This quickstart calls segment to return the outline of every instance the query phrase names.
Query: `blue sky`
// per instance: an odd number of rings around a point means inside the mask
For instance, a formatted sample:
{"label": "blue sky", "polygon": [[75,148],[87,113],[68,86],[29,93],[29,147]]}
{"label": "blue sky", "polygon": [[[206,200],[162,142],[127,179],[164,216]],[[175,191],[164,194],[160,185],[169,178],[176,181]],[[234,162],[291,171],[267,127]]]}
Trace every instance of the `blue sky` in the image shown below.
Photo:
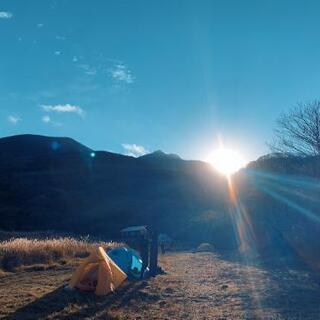
{"label": "blue sky", "polygon": [[29,133],[71,137],[95,149],[137,154],[160,149],[178,154],[187,159],[205,159],[218,145],[218,136],[222,139],[225,146],[239,150],[249,161],[269,151],[264,143],[271,139],[275,120],[279,114],[300,101],[319,98],[320,68],[320,1],[226,1],[184,0],[112,1],[96,0],[88,1],[64,0],[30,1],[0,0],[0,136]]}

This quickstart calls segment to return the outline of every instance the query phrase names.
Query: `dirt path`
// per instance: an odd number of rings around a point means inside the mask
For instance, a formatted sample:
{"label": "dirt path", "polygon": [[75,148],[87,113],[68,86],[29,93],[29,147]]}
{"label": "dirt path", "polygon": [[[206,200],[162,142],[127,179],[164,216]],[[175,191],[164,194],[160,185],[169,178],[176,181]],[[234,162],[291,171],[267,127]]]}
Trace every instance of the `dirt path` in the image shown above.
{"label": "dirt path", "polygon": [[156,319],[299,319],[320,319],[320,277],[307,271],[281,268],[272,271],[254,267],[249,267],[239,262],[224,260],[215,254],[203,253],[171,253],[161,257],[161,264],[166,273],[148,281],[126,283],[117,293],[107,297],[98,298],[91,294],[69,293],[65,292],[62,287],[70,276],[71,271],[68,267],[58,270],[35,272],[26,272],[15,275],[11,275],[0,279],[0,318],[13,319]]}

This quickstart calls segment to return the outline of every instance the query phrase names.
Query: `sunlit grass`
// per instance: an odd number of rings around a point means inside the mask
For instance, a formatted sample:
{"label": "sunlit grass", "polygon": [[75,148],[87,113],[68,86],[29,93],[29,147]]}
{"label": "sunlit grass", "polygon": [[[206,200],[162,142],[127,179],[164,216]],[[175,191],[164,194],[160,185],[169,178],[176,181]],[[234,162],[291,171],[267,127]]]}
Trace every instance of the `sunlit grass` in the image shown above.
{"label": "sunlit grass", "polygon": [[78,257],[87,256],[94,247],[103,246],[106,250],[118,245],[117,243],[111,242],[90,242],[87,238],[79,239],[68,237],[62,237],[55,239],[38,239],[16,238],[0,242],[0,267],[4,270],[11,271],[22,266],[28,266],[38,264],[52,264],[57,262],[61,262],[65,263],[68,260]]}

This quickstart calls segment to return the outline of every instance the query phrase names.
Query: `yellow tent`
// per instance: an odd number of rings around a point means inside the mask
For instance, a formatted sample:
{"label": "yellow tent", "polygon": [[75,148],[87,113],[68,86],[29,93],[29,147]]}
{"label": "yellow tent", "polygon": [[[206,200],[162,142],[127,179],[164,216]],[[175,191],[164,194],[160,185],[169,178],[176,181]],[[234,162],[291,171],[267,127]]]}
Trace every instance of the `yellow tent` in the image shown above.
{"label": "yellow tent", "polygon": [[94,291],[98,295],[105,295],[113,291],[128,277],[113,261],[106,253],[102,247],[100,247],[93,251],[81,264],[73,274],[71,279],[69,283],[69,288],[76,288],[83,291]]}

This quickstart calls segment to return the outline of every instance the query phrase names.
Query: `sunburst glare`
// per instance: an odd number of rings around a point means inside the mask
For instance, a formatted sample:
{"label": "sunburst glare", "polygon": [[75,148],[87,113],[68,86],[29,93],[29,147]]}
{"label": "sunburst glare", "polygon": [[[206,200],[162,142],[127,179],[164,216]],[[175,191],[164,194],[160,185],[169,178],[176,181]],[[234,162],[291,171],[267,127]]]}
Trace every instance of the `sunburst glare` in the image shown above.
{"label": "sunburst glare", "polygon": [[210,154],[207,161],[212,164],[213,167],[220,172],[228,177],[242,168],[246,166],[246,161],[242,155],[238,152],[234,150],[222,147],[218,148],[214,152]]}

